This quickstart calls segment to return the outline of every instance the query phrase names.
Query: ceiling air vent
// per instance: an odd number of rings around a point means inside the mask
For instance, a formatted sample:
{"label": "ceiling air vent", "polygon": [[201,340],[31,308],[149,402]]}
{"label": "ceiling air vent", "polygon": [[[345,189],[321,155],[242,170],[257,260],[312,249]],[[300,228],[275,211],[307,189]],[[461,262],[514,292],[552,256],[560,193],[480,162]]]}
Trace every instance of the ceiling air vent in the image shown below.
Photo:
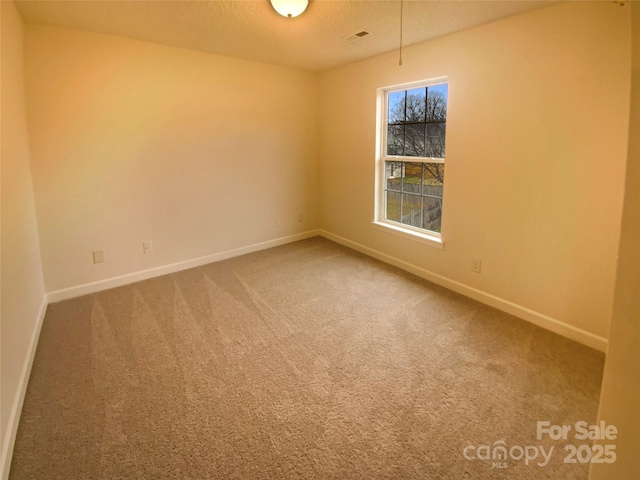
{"label": "ceiling air vent", "polygon": [[374,33],[369,31],[363,30],[360,31],[343,37],[342,36],[342,40],[352,44],[360,41],[364,38],[373,34]]}

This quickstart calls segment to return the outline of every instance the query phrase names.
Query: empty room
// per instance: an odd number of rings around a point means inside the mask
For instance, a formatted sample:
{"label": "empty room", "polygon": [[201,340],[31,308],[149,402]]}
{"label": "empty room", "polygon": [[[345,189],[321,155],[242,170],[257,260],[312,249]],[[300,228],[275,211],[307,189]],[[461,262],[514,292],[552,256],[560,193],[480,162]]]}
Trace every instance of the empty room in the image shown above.
{"label": "empty room", "polygon": [[1,1],[1,9],[1,349],[0,430],[2,479],[507,479],[630,480],[640,478],[640,5],[632,1],[348,0]]}

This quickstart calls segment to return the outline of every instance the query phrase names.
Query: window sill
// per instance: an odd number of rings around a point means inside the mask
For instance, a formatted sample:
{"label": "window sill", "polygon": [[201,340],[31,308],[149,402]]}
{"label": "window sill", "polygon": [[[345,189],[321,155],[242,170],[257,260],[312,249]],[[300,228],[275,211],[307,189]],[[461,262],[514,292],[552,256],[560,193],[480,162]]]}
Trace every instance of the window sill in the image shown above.
{"label": "window sill", "polygon": [[376,229],[402,237],[440,249],[444,249],[444,243],[440,237],[423,233],[417,232],[387,223],[379,221],[375,221],[371,224]]}

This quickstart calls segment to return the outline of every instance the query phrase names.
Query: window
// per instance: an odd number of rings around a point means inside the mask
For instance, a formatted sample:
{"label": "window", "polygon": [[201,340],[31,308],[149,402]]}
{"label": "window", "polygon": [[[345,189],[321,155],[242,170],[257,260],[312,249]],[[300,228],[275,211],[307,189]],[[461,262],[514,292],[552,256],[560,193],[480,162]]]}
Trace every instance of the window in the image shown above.
{"label": "window", "polygon": [[381,127],[379,146],[379,168],[377,178],[376,218],[374,223],[394,230],[441,243],[441,233],[445,154],[445,145],[448,93],[446,79],[441,79],[388,88],[379,90],[379,123]]}

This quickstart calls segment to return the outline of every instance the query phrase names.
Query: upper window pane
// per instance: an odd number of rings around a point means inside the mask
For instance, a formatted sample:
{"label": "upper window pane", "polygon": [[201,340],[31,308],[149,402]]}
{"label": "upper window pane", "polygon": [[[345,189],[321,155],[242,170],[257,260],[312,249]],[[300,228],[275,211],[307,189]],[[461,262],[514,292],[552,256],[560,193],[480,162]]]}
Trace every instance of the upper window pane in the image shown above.
{"label": "upper window pane", "polygon": [[446,121],[447,108],[448,90],[447,84],[444,84],[428,87],[427,106],[427,121]]}
{"label": "upper window pane", "polygon": [[405,148],[404,147],[405,142],[404,137],[405,126],[402,124],[398,125],[389,125],[387,131],[387,155],[397,155],[401,156],[404,155]]}
{"label": "upper window pane", "polygon": [[408,123],[405,127],[405,150],[404,155],[408,156],[425,157],[425,123],[412,124]]}
{"label": "upper window pane", "polygon": [[423,87],[418,89],[412,89],[407,91],[406,100],[406,111],[405,120],[408,122],[425,122],[426,106],[426,88]]}
{"label": "upper window pane", "polygon": [[425,155],[427,157],[444,158],[445,150],[446,123],[442,122],[443,123],[433,123],[427,124],[426,148]]}
{"label": "upper window pane", "polygon": [[387,122],[386,155],[429,158],[445,158],[445,140],[447,112],[448,88],[447,83],[392,92],[387,93]]}
{"label": "upper window pane", "polygon": [[398,92],[392,92],[388,94],[388,124],[399,124],[404,123],[405,117],[405,101],[406,91],[402,91]]}

